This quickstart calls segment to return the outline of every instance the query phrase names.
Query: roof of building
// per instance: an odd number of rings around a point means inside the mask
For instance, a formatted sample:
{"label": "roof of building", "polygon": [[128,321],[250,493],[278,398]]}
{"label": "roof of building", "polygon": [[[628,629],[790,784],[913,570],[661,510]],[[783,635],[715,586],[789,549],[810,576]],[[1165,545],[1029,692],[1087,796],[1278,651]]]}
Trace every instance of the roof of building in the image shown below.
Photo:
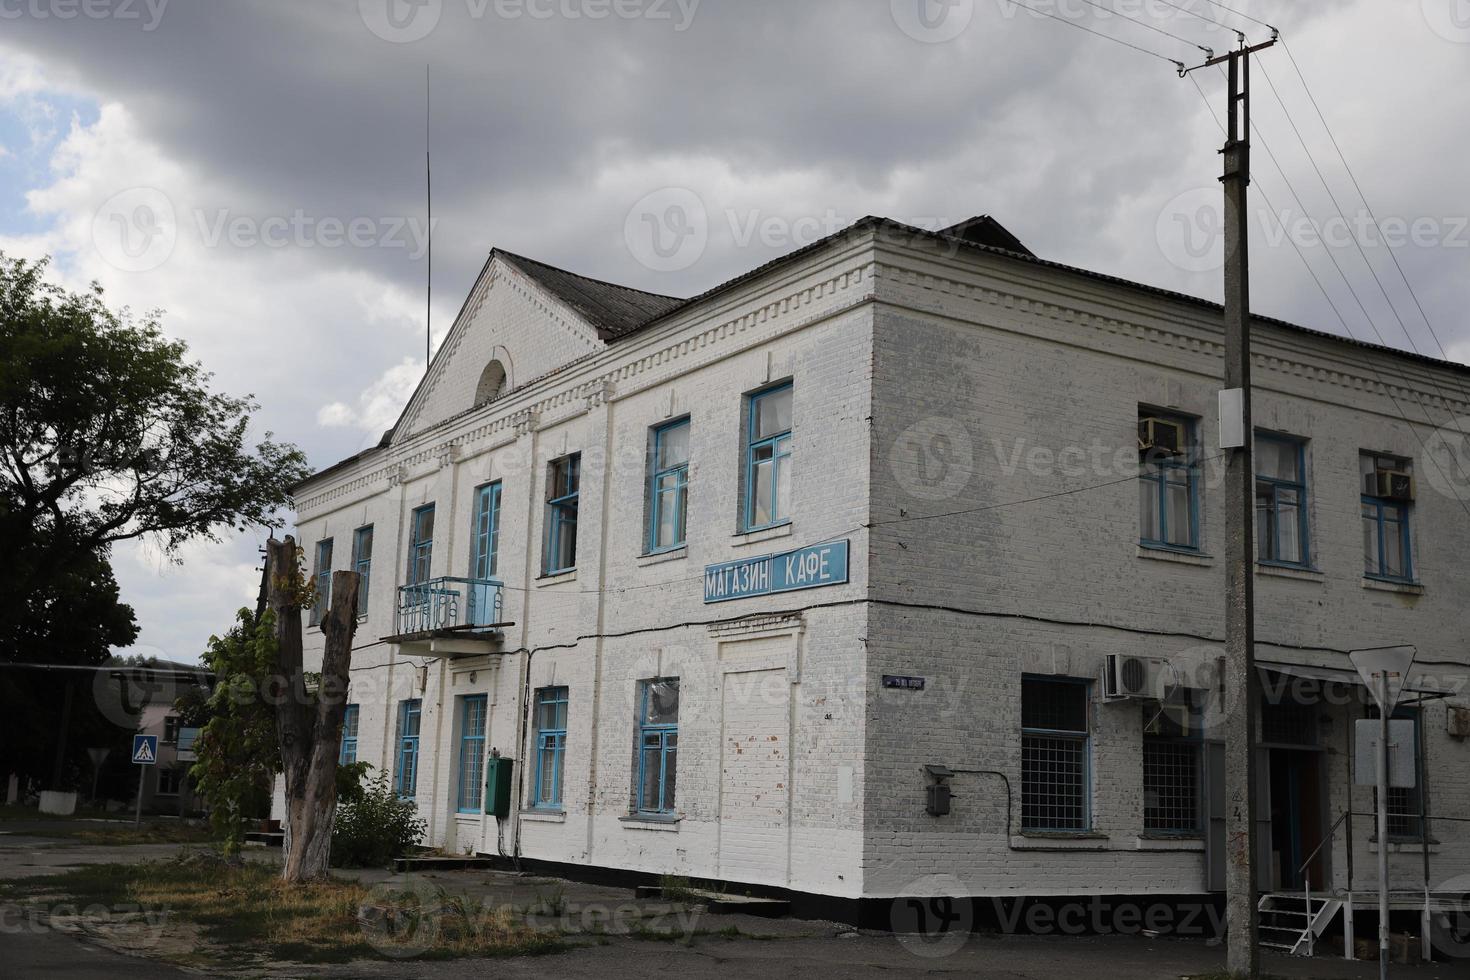
{"label": "roof of building", "polygon": [[[490,259],[500,255],[588,320],[607,344],[625,339],[671,317],[827,247],[845,237],[854,237],[874,231],[894,235],[900,240],[938,242],[1005,257],[1222,313],[1222,304],[1186,294],[1040,258],[991,215],[979,215],[938,231],[914,227],[888,218],[868,215],[839,231],[772,260],[685,300],[586,277],[501,249],[492,250]],[[1254,320],[1350,346],[1392,355],[1470,375],[1470,365],[1346,337],[1271,317],[1252,314]],[[292,490],[346,466],[389,445],[394,429],[389,429],[377,445],[310,475]]]}
{"label": "roof of building", "polygon": [[604,341],[613,341],[632,332],[643,324],[685,302],[680,298],[647,292],[577,274],[497,248],[492,254],[502,256],[583,317],[595,328]]}

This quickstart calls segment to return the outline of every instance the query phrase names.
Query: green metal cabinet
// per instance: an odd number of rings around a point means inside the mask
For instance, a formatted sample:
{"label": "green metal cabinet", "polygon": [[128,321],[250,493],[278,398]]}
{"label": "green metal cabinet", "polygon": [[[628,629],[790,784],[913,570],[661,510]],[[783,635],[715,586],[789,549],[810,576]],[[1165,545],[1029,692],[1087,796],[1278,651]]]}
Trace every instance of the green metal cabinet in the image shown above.
{"label": "green metal cabinet", "polygon": [[485,813],[505,820],[510,814],[512,791],[513,759],[497,756],[493,756],[486,760]]}

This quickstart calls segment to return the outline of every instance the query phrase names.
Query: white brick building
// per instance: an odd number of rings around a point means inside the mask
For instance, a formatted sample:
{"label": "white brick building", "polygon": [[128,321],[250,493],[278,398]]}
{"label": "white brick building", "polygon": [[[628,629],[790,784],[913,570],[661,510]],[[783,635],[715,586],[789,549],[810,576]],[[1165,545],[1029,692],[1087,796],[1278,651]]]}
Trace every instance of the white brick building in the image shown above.
{"label": "white brick building", "polygon": [[[382,443],[298,486],[299,536],[315,569],[370,567],[369,605],[354,656],[350,752],[395,774],[444,848],[554,864],[720,880],[820,898],[843,914],[887,921],[892,897],[944,889],[975,896],[1204,895],[1218,887],[1220,794],[1210,792],[1219,716],[1233,700],[1217,683],[1224,610],[1223,517],[1215,406],[1222,365],[1218,306],[1039,260],[988,218],[937,235],[873,218],[689,301],[659,297],[581,278],[505,252],[493,252],[418,392]],[[1329,839],[1309,873],[1318,887],[1373,884],[1371,820],[1331,829],[1341,813],[1371,811],[1371,790],[1351,787],[1351,719],[1365,716],[1347,650],[1411,642],[1439,680],[1467,673],[1464,555],[1470,548],[1464,474],[1444,473],[1436,427],[1470,414],[1469,370],[1262,319],[1256,323],[1256,417],[1267,543],[1258,575],[1258,654],[1267,688],[1295,701],[1263,711],[1264,885],[1294,887],[1309,852]],[[1395,794],[1395,883],[1422,887],[1419,800],[1426,802],[1434,884],[1470,872],[1469,792],[1470,743],[1452,733],[1470,700],[1461,694],[1425,701],[1418,713],[1428,785]],[[1107,657],[1149,658],[1155,700],[1105,698]],[[515,760],[511,805],[498,821],[481,786],[491,753]],[[1140,461],[1139,432],[1146,428],[1179,450]],[[937,780],[954,790],[951,813],[930,815],[926,795]],[[1415,475],[1412,503],[1403,484],[1369,485],[1377,469]]]}

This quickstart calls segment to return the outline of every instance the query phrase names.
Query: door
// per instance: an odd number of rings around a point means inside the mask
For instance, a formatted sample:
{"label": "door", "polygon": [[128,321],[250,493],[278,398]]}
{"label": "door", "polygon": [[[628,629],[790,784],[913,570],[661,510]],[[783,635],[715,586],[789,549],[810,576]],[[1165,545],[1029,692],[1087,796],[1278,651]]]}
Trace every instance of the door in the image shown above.
{"label": "door", "polygon": [[1226,813],[1225,744],[1221,742],[1207,742],[1206,747],[1206,795],[1205,806],[1207,823],[1205,859],[1206,891],[1223,893],[1226,889]]}
{"label": "door", "polygon": [[787,883],[788,859],[790,690],[785,668],[725,674],[723,679],[719,861],[721,877],[730,881],[783,885]]}

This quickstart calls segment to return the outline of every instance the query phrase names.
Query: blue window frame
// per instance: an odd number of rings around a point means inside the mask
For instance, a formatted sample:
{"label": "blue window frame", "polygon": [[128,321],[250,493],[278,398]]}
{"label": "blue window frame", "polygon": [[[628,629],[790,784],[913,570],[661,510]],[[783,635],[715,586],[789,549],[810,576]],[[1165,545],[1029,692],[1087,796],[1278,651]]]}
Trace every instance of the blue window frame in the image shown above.
{"label": "blue window frame", "polygon": [[329,538],[318,542],[315,549],[314,577],[316,598],[309,617],[309,625],[319,625],[330,606],[330,600],[332,565],[333,539]]}
{"label": "blue window frame", "polygon": [[1406,459],[1363,452],[1360,456],[1360,469],[1363,479],[1363,494],[1361,498],[1361,508],[1365,575],[1370,578],[1411,583],[1414,577],[1411,537],[1411,502],[1379,496],[1376,475],[1380,469],[1403,473],[1412,477],[1412,462]]}
{"label": "blue window frame", "polygon": [[500,533],[500,515],[502,488],[500,481],[480,487],[476,490],[472,536],[472,550],[470,576],[475,579],[485,580],[495,578],[498,568],[498,548]]}
{"label": "blue window frame", "polygon": [[1197,443],[1197,419],[1145,410],[1140,412],[1140,418],[1155,418],[1181,425],[1182,444],[1174,454],[1153,448],[1142,456],[1139,481],[1141,542],[1146,547],[1193,551],[1199,551],[1200,471]]}
{"label": "blue window frame", "polygon": [[484,779],[484,753],[488,707],[487,695],[468,695],[460,698],[460,720],[459,771],[457,809],[459,813],[479,813]]}
{"label": "blue window frame", "polygon": [[652,437],[650,493],[650,530],[648,546],[649,553],[659,553],[683,547],[686,542],[690,444],[690,422],[687,418],[654,428]]}
{"label": "blue window frame", "polygon": [[671,814],[675,811],[678,735],[679,677],[647,680],[640,684],[638,738],[638,768],[635,812],[650,814]]}
{"label": "blue window frame", "polygon": [[568,706],[568,687],[551,687],[538,689],[536,704],[537,757],[533,806],[539,808],[560,809],[563,801],[562,794]]}
{"label": "blue window frame", "polygon": [[415,798],[419,753],[419,739],[422,708],[420,699],[407,699],[399,702],[397,729],[397,747],[395,773],[395,790],[400,797],[410,799]]}
{"label": "blue window frame", "polygon": [[550,466],[547,485],[546,536],[543,565],[543,573],[550,576],[575,570],[580,469],[580,454],[573,454],[555,461]]}
{"label": "blue window frame", "polygon": [[373,525],[367,525],[354,531],[353,550],[353,569],[360,576],[359,591],[359,616],[367,615],[369,608],[371,571],[373,544]]}
{"label": "blue window frame", "polygon": [[411,530],[406,584],[415,585],[428,581],[432,576],[432,552],[434,532],[435,504],[429,504],[413,510],[411,517]]}
{"label": "blue window frame", "polygon": [[793,386],[789,383],[750,396],[747,419],[743,529],[752,531],[787,523],[791,520],[791,479],[793,463]]}
{"label": "blue window frame", "polygon": [[359,706],[354,704],[348,704],[345,709],[342,726],[341,745],[339,756],[339,765],[347,765],[355,763],[357,759],[359,720]]}
{"label": "blue window frame", "polygon": [[1255,440],[1257,561],[1262,563],[1305,567],[1310,564],[1305,441],[1296,438],[1275,434],[1257,433]]}
{"label": "blue window frame", "polygon": [[1069,832],[1090,830],[1090,735],[1089,718],[1090,682],[1080,679],[1026,676],[1022,680],[1022,830]]}

